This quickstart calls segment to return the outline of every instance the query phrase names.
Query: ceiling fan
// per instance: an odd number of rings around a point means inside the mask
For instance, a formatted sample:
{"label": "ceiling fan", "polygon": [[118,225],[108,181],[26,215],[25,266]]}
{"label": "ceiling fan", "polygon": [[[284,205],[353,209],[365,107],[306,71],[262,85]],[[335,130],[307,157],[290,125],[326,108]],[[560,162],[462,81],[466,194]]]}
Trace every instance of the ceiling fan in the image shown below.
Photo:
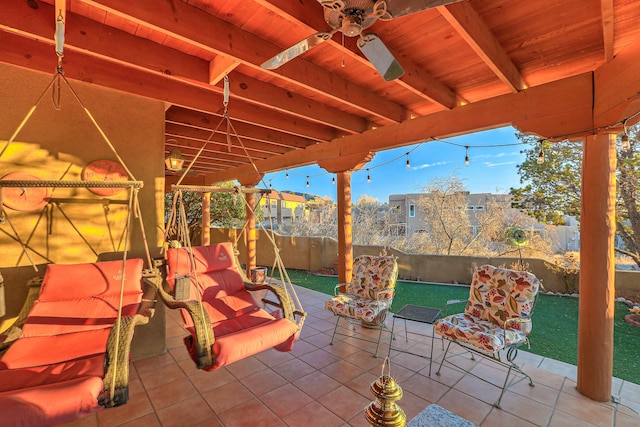
{"label": "ceiling fan", "polygon": [[346,37],[353,37],[358,36],[357,46],[385,80],[390,81],[398,78],[404,74],[404,70],[382,41],[376,34],[362,32],[379,20],[389,20],[424,10],[457,2],[462,0],[317,0],[323,7],[325,20],[332,30],[318,32],[304,39],[264,62],[261,67],[267,69],[276,69],[312,48],[331,38],[335,33],[341,31]]}

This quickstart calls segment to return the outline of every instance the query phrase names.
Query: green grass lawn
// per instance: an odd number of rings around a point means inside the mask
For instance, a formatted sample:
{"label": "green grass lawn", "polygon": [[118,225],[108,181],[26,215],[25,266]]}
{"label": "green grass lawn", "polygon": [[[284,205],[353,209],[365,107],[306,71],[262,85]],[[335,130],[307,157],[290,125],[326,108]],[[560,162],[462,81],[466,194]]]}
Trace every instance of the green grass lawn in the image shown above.
{"label": "green grass lawn", "polygon": [[[543,295],[539,295],[533,316],[534,327],[530,337],[531,347],[528,351],[543,356],[575,365],[577,364],[577,340],[578,298]],[[624,321],[624,317],[628,312],[628,307],[622,303],[616,303],[615,314],[614,349],[614,359],[613,376],[635,383],[640,385],[640,366],[638,361],[640,354],[640,328],[631,326]],[[396,312],[406,304],[443,308],[447,300],[468,298],[469,288],[462,286],[451,286],[399,281],[397,285],[397,291],[391,311]],[[288,270],[291,281],[297,285],[331,295],[337,282],[336,277],[317,276],[296,270]],[[464,304],[450,306],[449,312],[461,312],[464,308]]]}

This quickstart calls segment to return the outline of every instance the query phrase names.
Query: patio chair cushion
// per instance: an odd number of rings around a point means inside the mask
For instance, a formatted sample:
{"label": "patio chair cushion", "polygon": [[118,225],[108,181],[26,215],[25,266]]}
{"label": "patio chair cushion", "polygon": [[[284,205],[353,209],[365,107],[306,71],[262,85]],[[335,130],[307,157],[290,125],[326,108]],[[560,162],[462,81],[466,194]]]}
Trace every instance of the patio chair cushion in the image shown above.
{"label": "patio chair cushion", "polygon": [[391,304],[391,299],[385,299],[378,301],[369,299],[359,298],[353,295],[345,294],[340,294],[325,302],[325,308],[335,314],[370,323],[374,323],[379,313],[390,308]]}
{"label": "patio chair cushion", "polygon": [[[394,294],[395,283],[397,275],[397,264],[393,256],[377,256],[363,255],[358,257],[354,260],[352,274],[352,280],[346,287],[346,293],[362,299],[392,299]],[[378,293],[386,289],[389,292],[377,296]]]}
{"label": "patio chair cushion", "polygon": [[452,339],[470,344],[482,350],[490,352],[499,351],[511,345],[527,343],[527,336],[519,330],[510,328],[505,330],[500,326],[494,323],[482,320],[466,313],[461,313],[448,316],[437,321],[434,325],[436,332],[441,335]]}
{"label": "patio chair cushion", "polygon": [[390,309],[395,293],[395,287],[398,271],[397,262],[393,256],[377,256],[363,255],[354,259],[352,280],[346,287],[346,292],[335,296],[325,302],[325,308],[337,315],[370,323],[380,324]]}
{"label": "patio chair cushion", "polygon": [[531,273],[498,268],[490,265],[484,265],[475,270],[466,307],[465,312],[444,317],[433,324],[435,332],[445,337],[470,344],[482,350],[492,352],[501,350],[506,347],[528,342],[527,336],[531,331],[532,323],[528,321],[524,322],[512,321],[505,324],[508,319],[528,319],[532,312],[540,284],[539,280]]}

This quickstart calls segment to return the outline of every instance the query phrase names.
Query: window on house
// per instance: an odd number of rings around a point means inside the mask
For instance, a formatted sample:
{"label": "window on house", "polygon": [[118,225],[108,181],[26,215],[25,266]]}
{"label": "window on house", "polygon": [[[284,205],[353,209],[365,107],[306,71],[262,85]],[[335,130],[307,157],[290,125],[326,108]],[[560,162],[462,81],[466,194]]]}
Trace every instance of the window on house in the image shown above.
{"label": "window on house", "polygon": [[469,210],[474,210],[474,206],[472,205],[468,205],[467,208]]}
{"label": "window on house", "polygon": [[484,208],[484,206],[482,205],[476,205],[475,208],[475,210],[483,210]]}
{"label": "window on house", "polygon": [[415,204],[410,204],[409,207],[409,217],[415,217]]}

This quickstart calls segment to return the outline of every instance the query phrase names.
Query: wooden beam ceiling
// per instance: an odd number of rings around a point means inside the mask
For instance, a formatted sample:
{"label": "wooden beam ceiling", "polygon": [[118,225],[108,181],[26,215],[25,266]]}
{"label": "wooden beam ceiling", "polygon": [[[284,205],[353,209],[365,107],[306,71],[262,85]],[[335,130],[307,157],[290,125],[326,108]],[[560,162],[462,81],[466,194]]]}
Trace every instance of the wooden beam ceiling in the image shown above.
{"label": "wooden beam ceiling", "polygon": [[[70,51],[74,50],[90,56],[125,67],[131,67],[151,74],[148,78],[152,85],[158,74],[167,79],[172,79],[184,84],[190,84],[213,92],[222,93],[223,88],[210,85],[211,73],[210,64],[206,61],[116,29],[105,33],[101,24],[76,14],[69,13],[65,49]],[[239,74],[231,81],[234,86],[232,96],[240,97],[244,101],[271,108],[323,125],[336,126],[348,133],[362,132],[369,126],[366,120],[331,107],[315,100],[292,93],[273,85]],[[10,2],[0,15],[0,27],[20,35],[53,45],[52,17],[54,13],[52,5],[41,4],[36,12],[24,2]],[[227,62],[240,63],[234,59],[224,57]],[[218,109],[222,104],[219,102],[211,107]],[[212,111],[210,107],[202,111]],[[145,56],[138,53],[145,52]]]}
{"label": "wooden beam ceiling", "polygon": [[270,73],[286,80],[288,83],[313,92],[320,98],[329,98],[338,103],[347,105],[358,110],[384,124],[401,122],[408,115],[403,107],[329,72],[325,69],[300,58],[277,70],[269,71],[260,68],[260,64],[272,56],[280,52],[281,48],[231,24],[179,1],[171,2],[158,2],[154,0],[138,0],[134,2],[122,2],[117,0],[84,1],[110,14],[153,29],[171,37],[201,48],[215,54],[220,54],[232,58],[251,68],[258,69],[262,73]]}
{"label": "wooden beam ceiling", "polygon": [[[411,91],[418,96],[445,109],[450,109],[456,106],[458,102],[457,94],[452,90],[434,78],[407,58],[403,58],[402,63],[405,74],[392,83]],[[313,8],[302,2],[296,2],[289,0],[258,0],[257,3],[279,15],[285,17],[291,21],[292,25],[301,25],[311,34],[320,31],[325,31],[330,28],[323,18],[322,8]],[[344,47],[339,43],[331,39],[324,43],[341,51],[350,60],[359,62],[373,69],[373,65],[360,53],[353,42],[347,42]],[[283,49],[290,46],[282,46]]]}
{"label": "wooden beam ceiling", "polygon": [[[318,144],[296,151],[254,163],[260,172],[264,173],[316,163],[328,159],[408,145],[436,138],[443,138],[512,124],[525,127],[530,123],[536,123],[536,131],[549,132],[571,128],[578,132],[591,129],[593,98],[592,94],[593,80],[591,72],[524,90],[520,92],[501,96],[406,121],[402,123],[372,130],[356,135],[345,136],[329,143]],[[217,174],[210,174],[205,177],[205,182],[217,182],[226,180],[232,177],[238,179],[246,174],[254,175],[254,166],[245,165],[236,169]],[[554,121],[557,117],[563,118],[559,124]],[[542,124],[547,128],[541,129]],[[551,137],[553,133],[546,133]]]}
{"label": "wooden beam ceiling", "polygon": [[496,75],[512,92],[516,92],[525,89],[527,86],[523,77],[499,43],[493,36],[487,26],[469,4],[465,2],[458,2],[439,9],[442,14],[452,26],[463,38],[476,53]]}

